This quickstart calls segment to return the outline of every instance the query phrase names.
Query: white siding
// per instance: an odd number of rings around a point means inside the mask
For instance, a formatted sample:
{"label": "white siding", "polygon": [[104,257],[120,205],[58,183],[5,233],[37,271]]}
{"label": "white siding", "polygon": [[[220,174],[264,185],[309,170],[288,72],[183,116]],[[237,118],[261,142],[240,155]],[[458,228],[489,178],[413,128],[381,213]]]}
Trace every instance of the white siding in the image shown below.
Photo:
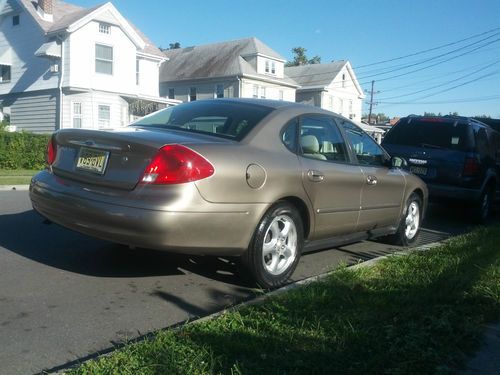
{"label": "white siding", "polygon": [[[347,68],[344,67],[328,87],[327,92],[323,93],[322,102],[322,108],[338,113],[348,118],[350,118],[361,121],[362,101],[359,97],[359,93]],[[329,97],[333,97],[333,108],[330,107],[330,101]],[[343,84],[342,77],[345,76],[345,81]]]}
{"label": "white siding", "polygon": [[160,95],[163,97],[168,97],[170,87],[174,89],[175,99],[185,102],[189,101],[189,93],[191,87],[196,87],[197,91],[197,100],[210,99],[215,99],[216,85],[219,84],[224,84],[224,97],[229,98],[238,97],[239,81],[229,80],[224,81],[222,80],[211,80],[209,81],[195,81],[173,82],[162,82],[160,86]]}
{"label": "white siding", "polygon": [[[139,61],[140,66],[139,73],[139,84],[137,88],[138,93],[142,95],[155,96],[159,96],[159,65],[158,61],[150,60],[151,59],[140,58]],[[134,80],[135,82],[135,75]]]}
{"label": "white siding", "polygon": [[[259,74],[267,75],[278,78],[282,79],[284,76],[284,63],[280,61],[273,59],[261,56],[257,56],[257,65],[256,69]],[[266,61],[269,61],[270,72],[266,73],[265,69],[266,65]],[[276,63],[275,64],[275,74],[272,74],[271,71],[272,62]]]}
{"label": "white siding", "polygon": [[128,102],[118,95],[110,93],[98,92],[88,92],[84,93],[65,94],[63,97],[63,124],[62,128],[69,128],[73,127],[73,102],[81,103],[82,115],[82,128],[98,129],[98,105],[106,105],[110,106],[110,127],[115,128],[127,125],[129,123],[128,110]]}
{"label": "white siding", "polygon": [[259,86],[259,99],[261,96],[262,88],[265,88],[265,98],[267,99],[280,100],[280,91],[283,91],[283,100],[288,101],[295,102],[295,95],[296,89],[276,84],[274,84],[263,81],[247,79],[242,79],[242,93],[239,97],[246,98],[252,98],[254,91],[254,85]]}
{"label": "white siding", "polygon": [[33,54],[46,40],[42,31],[29,14],[23,12],[19,14],[20,18],[20,25],[12,26],[12,14],[4,17],[0,17],[0,54],[10,48],[12,60],[11,71],[11,81],[8,83],[0,83],[0,95],[10,93],[16,93],[56,88],[58,84],[59,75],[50,72],[50,61],[45,58],[37,57]]}
{"label": "white siding", "polygon": [[[136,47],[119,27],[115,26],[111,26],[111,33],[107,34],[99,33],[99,22],[91,22],[74,32],[69,37],[69,43],[70,53],[69,57],[70,71],[68,85],[72,87],[83,88],[87,88],[95,90],[105,90],[117,92],[133,94],[137,92],[135,75],[136,73]],[[112,47],[113,49],[113,72],[109,76],[108,74],[96,73],[95,60],[95,55],[96,43]]]}

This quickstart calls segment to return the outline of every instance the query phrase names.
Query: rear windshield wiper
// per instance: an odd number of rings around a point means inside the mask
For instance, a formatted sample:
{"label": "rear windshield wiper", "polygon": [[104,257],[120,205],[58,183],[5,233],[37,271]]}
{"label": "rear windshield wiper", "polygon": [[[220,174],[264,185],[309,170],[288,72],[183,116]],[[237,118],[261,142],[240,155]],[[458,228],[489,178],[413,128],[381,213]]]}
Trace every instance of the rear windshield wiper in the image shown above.
{"label": "rear windshield wiper", "polygon": [[444,149],[444,147],[432,144],[425,143],[421,143],[420,146],[426,148],[443,149]]}

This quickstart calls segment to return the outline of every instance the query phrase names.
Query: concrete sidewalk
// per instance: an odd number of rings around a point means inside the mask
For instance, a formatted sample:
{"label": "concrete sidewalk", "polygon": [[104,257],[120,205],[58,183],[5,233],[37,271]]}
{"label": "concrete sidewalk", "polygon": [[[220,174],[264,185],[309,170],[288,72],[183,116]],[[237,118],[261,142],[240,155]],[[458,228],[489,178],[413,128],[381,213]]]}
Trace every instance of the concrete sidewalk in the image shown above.
{"label": "concrete sidewalk", "polygon": [[466,368],[462,373],[462,375],[473,375],[477,374],[486,375],[496,375],[500,374],[500,323],[485,326],[485,331],[481,348],[476,353],[469,361],[466,366]]}
{"label": "concrete sidewalk", "polygon": [[25,191],[29,190],[29,185],[0,185],[0,191]]}

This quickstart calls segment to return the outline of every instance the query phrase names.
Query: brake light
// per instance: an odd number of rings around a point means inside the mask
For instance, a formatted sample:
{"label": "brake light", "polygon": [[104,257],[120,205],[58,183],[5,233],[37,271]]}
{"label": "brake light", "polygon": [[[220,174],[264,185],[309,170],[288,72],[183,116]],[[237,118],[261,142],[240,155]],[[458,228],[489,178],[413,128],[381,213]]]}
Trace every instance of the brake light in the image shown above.
{"label": "brake light", "polygon": [[151,162],[147,167],[142,178],[142,183],[153,184],[176,184],[190,182],[200,180],[212,176],[215,170],[211,163],[202,156],[189,148],[178,144],[163,146],[153,158]]}
{"label": "brake light", "polygon": [[466,176],[474,176],[479,174],[480,172],[480,165],[476,158],[467,158],[466,157],[463,171],[463,175]]}
{"label": "brake light", "polygon": [[46,160],[49,166],[51,166],[54,162],[56,158],[57,151],[57,147],[55,143],[54,137],[52,136],[49,140],[47,146],[47,151]]}

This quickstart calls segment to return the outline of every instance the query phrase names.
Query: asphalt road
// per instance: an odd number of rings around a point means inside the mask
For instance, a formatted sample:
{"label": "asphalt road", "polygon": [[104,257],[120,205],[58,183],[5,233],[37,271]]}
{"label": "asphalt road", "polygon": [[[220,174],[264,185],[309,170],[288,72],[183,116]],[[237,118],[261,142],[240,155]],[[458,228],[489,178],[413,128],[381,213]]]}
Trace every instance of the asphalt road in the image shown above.
{"label": "asphalt road", "polygon": [[[0,198],[0,374],[20,374],[37,373],[45,369],[57,370],[122,342],[171,325],[211,313],[253,296],[252,286],[237,275],[234,263],[226,259],[203,259],[144,250],[134,250],[69,231],[56,225],[47,225],[31,208],[27,192],[2,191]],[[378,242],[366,241],[351,245],[304,255],[294,276],[296,280],[328,271],[343,261],[352,263],[386,254],[398,250]],[[432,207],[421,237],[422,242],[429,243],[469,229],[463,215],[456,210]]]}

